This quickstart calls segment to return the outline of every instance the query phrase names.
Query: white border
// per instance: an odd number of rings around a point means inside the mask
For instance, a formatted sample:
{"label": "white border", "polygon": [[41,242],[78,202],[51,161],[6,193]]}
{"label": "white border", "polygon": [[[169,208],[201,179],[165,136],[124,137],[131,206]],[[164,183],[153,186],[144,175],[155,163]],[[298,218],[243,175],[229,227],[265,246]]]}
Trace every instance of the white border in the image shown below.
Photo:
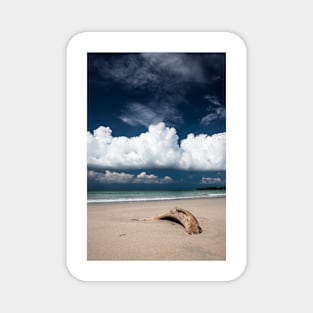
{"label": "white border", "polygon": [[[234,280],[242,274],[246,267],[246,87],[246,47],[242,39],[233,33],[225,32],[85,32],[74,36],[70,41],[67,47],[67,266],[70,272],[75,278],[85,281],[227,281]],[[226,52],[226,101],[227,105],[226,114],[227,145],[226,172],[227,181],[226,202],[226,261],[87,261],[87,217],[86,202],[87,196],[86,165],[87,147],[86,143],[87,119],[87,52]]]}

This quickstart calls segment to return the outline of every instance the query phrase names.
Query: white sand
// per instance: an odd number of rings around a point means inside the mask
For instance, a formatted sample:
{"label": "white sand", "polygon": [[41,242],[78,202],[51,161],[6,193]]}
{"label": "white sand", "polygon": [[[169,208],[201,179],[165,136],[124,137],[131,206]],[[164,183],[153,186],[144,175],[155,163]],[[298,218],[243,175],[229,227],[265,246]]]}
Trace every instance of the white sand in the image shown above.
{"label": "white sand", "polygon": [[[226,198],[217,198],[215,199],[202,199],[163,201],[155,201],[124,203],[96,204],[88,204],[88,260],[226,260]],[[204,232],[198,235],[188,235],[183,227],[176,223],[168,221],[134,221],[130,219],[156,216],[165,212],[176,206],[184,208],[192,212],[198,220]]]}

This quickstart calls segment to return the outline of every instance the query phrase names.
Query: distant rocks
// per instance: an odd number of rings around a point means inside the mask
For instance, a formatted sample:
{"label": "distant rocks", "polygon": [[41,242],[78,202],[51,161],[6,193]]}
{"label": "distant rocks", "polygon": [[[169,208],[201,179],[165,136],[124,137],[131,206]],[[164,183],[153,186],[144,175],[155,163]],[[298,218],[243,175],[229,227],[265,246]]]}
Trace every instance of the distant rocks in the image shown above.
{"label": "distant rocks", "polygon": [[196,188],[196,190],[224,190],[227,188],[223,187],[203,187],[199,188]]}

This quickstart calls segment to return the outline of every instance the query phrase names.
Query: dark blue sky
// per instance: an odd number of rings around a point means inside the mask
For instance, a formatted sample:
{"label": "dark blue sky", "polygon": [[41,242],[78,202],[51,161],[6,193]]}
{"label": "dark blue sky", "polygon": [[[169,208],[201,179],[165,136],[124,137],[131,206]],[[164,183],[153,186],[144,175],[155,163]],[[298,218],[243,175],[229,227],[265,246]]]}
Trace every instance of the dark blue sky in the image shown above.
{"label": "dark blue sky", "polygon": [[[164,53],[127,54],[107,53],[88,53],[88,184],[88,189],[192,189],[198,187],[225,185],[225,155],[221,156],[224,152],[226,106],[225,101],[225,77],[226,57],[224,53],[204,54]],[[184,144],[181,143],[189,134],[194,134]],[[211,140],[209,137],[216,134],[220,137]],[[151,125],[158,125],[152,129]]]}

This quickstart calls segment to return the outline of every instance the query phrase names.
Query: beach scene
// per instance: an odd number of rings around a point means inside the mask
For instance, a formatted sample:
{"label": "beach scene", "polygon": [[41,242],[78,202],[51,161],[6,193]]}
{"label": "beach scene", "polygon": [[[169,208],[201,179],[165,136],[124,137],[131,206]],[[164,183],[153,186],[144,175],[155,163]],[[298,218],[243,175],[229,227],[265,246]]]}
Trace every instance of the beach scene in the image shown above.
{"label": "beach scene", "polygon": [[226,122],[225,77],[226,53],[91,53],[87,55],[88,74],[87,185],[87,261],[123,261],[142,260],[159,261],[226,260]]}

